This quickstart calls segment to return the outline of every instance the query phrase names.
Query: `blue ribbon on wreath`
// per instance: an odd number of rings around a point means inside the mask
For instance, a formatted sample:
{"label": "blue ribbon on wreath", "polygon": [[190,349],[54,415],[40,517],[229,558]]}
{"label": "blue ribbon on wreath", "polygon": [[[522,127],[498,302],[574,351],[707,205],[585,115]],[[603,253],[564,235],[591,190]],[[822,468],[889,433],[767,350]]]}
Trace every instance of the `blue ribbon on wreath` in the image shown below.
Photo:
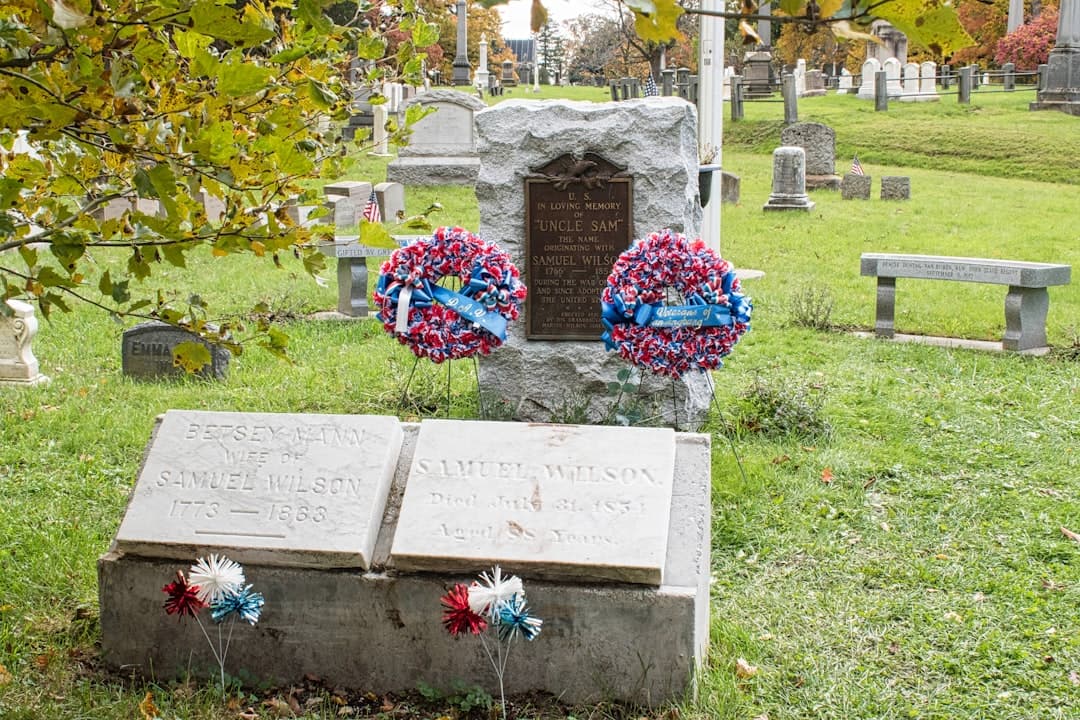
{"label": "blue ribbon on wreath", "polygon": [[715,288],[715,277],[710,277],[708,282],[702,285],[702,291],[687,297],[687,305],[665,306],[662,302],[652,303],[635,302],[626,304],[618,293],[613,293],[611,303],[601,301],[601,320],[605,330],[601,337],[607,350],[614,350],[618,347],[610,334],[618,324],[633,324],[644,327],[718,327],[749,323],[752,305],[744,296],[731,292],[736,273],[729,271],[720,280],[722,293],[728,297],[728,304],[715,303],[719,296]]}
{"label": "blue ribbon on wreath", "polygon": [[492,283],[493,275],[485,271],[479,271],[474,266],[474,274],[464,289],[459,293],[433,283],[426,279],[416,279],[409,283],[406,278],[392,280],[389,274],[380,275],[377,287],[379,293],[391,298],[396,308],[405,287],[411,287],[407,302],[409,307],[423,308],[430,307],[433,301],[451,309],[463,318],[479,325],[503,342],[506,338],[507,319],[495,310],[501,297],[507,305],[509,294],[504,285]]}

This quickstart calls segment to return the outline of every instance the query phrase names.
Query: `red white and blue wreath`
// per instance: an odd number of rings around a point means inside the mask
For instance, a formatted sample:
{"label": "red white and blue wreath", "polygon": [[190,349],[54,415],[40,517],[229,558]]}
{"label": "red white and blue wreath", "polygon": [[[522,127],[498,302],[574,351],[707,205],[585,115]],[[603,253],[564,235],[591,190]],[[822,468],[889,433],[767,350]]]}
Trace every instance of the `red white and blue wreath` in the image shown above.
{"label": "red white and blue wreath", "polygon": [[[415,242],[394,251],[383,264],[374,297],[384,328],[412,350],[417,357],[426,357],[437,363],[487,353],[505,342],[507,322],[517,319],[526,291],[517,269],[506,252],[463,229],[441,227],[428,239]],[[461,289],[457,292],[436,284],[446,276],[460,279]]]}
{"label": "red white and blue wreath", "polygon": [[[602,337],[608,350],[617,350],[623,358],[656,374],[676,378],[691,370],[711,370],[722,366],[722,358],[730,353],[734,345],[749,328],[752,304],[741,292],[740,284],[730,264],[700,240],[689,241],[681,234],[665,229],[638,241],[620,255],[613,267],[601,296],[602,319],[605,329]],[[678,292],[685,299],[686,305],[665,305],[668,289]]]}

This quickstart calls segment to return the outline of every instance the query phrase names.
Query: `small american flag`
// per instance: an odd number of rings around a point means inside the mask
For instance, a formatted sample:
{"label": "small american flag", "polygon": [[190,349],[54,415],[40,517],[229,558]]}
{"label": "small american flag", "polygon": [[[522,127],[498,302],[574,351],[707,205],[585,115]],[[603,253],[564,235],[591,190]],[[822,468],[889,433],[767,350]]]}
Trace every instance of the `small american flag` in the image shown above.
{"label": "small american flag", "polygon": [[659,94],[658,88],[650,72],[647,76],[644,87],[644,94],[646,97],[653,96],[658,96]]}
{"label": "small american flag", "polygon": [[853,159],[850,171],[850,174],[859,175],[861,176],[865,174],[856,154]]}
{"label": "small american flag", "polygon": [[374,189],[371,193],[362,213],[363,218],[374,223],[381,222],[381,215]]}

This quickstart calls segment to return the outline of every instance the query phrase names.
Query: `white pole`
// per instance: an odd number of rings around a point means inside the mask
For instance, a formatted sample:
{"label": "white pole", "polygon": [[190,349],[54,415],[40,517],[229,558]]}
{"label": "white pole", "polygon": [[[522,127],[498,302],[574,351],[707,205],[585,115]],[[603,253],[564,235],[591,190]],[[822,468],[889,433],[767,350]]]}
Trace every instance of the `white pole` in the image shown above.
{"label": "white pole", "polygon": [[[699,149],[715,148],[716,153],[714,162],[722,165],[721,147],[722,139],[723,102],[722,98],[724,41],[723,19],[707,15],[700,15],[699,87],[698,92]],[[715,171],[712,175],[713,189],[709,203],[703,210],[701,236],[708,246],[719,252],[721,248],[720,185],[720,173]],[[701,9],[716,11],[723,10],[722,0],[701,0]]]}

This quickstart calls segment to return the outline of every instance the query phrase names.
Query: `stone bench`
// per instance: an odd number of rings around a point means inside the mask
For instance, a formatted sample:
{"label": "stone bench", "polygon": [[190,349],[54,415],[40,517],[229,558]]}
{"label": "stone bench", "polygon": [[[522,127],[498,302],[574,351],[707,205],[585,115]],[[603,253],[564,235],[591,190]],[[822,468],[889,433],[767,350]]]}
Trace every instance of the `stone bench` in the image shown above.
{"label": "stone bench", "polygon": [[966,281],[1010,286],[1005,301],[1006,329],[1002,344],[1004,349],[1018,351],[1046,347],[1046,319],[1049,302],[1047,287],[1070,283],[1071,269],[1069,265],[975,258],[881,253],[863,253],[861,257],[861,275],[877,277],[875,332],[876,336],[890,338],[894,336],[895,287],[897,278]]}

